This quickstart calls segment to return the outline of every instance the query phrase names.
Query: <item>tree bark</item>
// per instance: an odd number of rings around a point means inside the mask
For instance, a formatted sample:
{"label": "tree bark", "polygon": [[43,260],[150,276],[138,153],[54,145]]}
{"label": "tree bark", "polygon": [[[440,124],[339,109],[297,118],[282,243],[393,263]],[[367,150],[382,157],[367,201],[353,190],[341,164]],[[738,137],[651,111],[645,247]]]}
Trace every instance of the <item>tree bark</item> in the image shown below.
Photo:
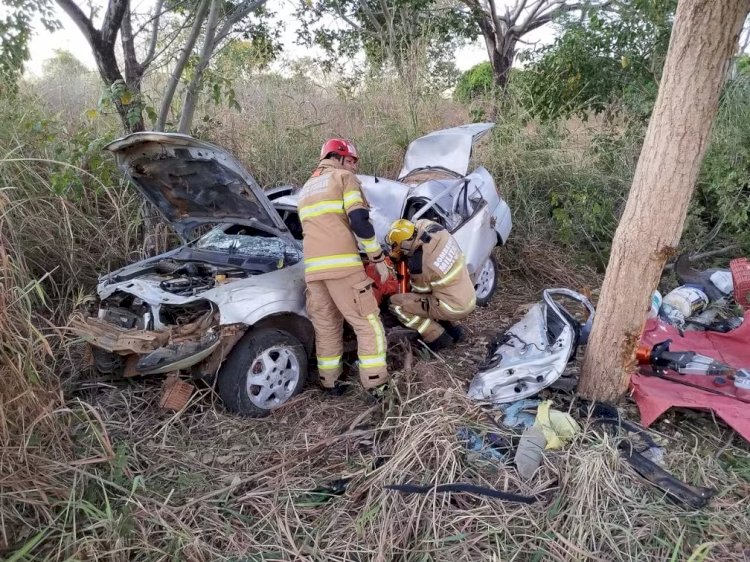
{"label": "tree bark", "polygon": [[215,40],[220,5],[220,0],[212,0],[199,61],[195,69],[193,76],[185,90],[184,97],[180,119],[178,126],[178,132],[188,134],[191,126],[196,107],[198,94],[203,81],[203,73],[208,64],[216,46]]}
{"label": "tree bark", "polygon": [[200,34],[208,9],[211,0],[202,0],[198,8],[192,28],[187,41],[183,49],[170,78],[167,90],[162,101],[155,130],[158,131],[163,131],[168,117],[171,105],[175,92],[190,56]]}
{"label": "tree bark", "polygon": [[742,23],[750,7],[750,0],[680,0],[678,6],[658,95],[624,212],[616,232],[591,336],[584,360],[578,394],[591,400],[613,401],[623,397],[635,366],[635,353],[647,314],[649,300],[668,258],[675,254],[717,109],[726,64],[736,48]]}
{"label": "tree bark", "polygon": [[[56,0],[58,4],[71,18],[81,31],[90,46],[95,59],[100,76],[108,88],[120,81],[130,88],[127,81],[123,79],[115,53],[115,43],[129,5],[128,0],[110,0],[106,10],[101,30],[97,30],[90,19],[81,10],[73,0]],[[143,130],[144,126],[142,116],[135,120],[128,119],[133,103],[124,104],[116,95],[112,101],[121,120],[124,130],[129,133]],[[140,88],[134,92],[133,98],[135,103],[140,103],[139,98]]]}

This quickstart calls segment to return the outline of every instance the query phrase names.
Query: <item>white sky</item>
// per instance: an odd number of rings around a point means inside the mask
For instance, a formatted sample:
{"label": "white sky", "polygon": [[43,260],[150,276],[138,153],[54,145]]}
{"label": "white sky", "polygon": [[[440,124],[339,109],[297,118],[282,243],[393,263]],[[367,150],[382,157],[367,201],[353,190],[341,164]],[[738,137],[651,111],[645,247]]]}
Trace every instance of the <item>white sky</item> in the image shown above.
{"label": "white sky", "polygon": [[[37,76],[41,75],[44,62],[54,56],[56,49],[63,49],[72,53],[83,63],[92,69],[96,66],[89,47],[78,28],[62,9],[56,7],[58,18],[62,24],[62,29],[50,34],[39,24],[30,44],[31,58],[26,67],[27,72]],[[478,37],[473,43],[458,50],[456,54],[456,64],[461,70],[465,70],[487,59],[487,53],[482,38]],[[296,22],[290,18],[286,23],[282,38],[284,46],[283,57],[294,58],[310,55],[310,50],[295,44]],[[270,0],[269,7],[278,14],[290,14],[294,10],[295,0]],[[532,41],[548,41],[552,36],[552,30],[547,26],[535,32],[525,39]],[[134,3],[138,11],[148,11],[153,5],[154,0],[135,0]],[[500,0],[500,4],[513,3],[513,0]],[[104,0],[99,0],[98,4],[104,5]]]}

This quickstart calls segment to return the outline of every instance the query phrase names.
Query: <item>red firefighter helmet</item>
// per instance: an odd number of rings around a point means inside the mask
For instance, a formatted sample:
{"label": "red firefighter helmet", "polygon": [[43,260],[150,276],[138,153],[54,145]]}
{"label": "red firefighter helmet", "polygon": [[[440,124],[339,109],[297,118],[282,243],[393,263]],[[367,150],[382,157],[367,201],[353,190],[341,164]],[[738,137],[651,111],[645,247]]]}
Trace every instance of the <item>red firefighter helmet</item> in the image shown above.
{"label": "red firefighter helmet", "polygon": [[358,154],[354,145],[344,139],[338,138],[332,138],[325,142],[323,146],[322,146],[320,158],[323,159],[332,153],[342,157],[351,157],[358,160]]}

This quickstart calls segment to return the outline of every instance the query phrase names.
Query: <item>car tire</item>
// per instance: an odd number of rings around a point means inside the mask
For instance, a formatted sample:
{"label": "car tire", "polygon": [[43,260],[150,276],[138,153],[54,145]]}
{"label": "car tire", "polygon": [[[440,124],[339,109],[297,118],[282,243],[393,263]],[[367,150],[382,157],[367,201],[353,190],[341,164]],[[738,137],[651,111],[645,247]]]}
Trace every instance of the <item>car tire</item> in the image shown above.
{"label": "car tire", "polygon": [[307,355],[301,342],[289,333],[274,329],[249,330],[234,347],[218,374],[217,386],[219,394],[228,410],[238,414],[254,417],[264,417],[300,392],[304,385],[308,367]]}
{"label": "car tire", "polygon": [[477,280],[475,284],[476,298],[476,302],[478,306],[487,306],[496,292],[498,281],[498,275],[499,267],[494,254],[490,254],[487,260],[482,266],[477,276]]}

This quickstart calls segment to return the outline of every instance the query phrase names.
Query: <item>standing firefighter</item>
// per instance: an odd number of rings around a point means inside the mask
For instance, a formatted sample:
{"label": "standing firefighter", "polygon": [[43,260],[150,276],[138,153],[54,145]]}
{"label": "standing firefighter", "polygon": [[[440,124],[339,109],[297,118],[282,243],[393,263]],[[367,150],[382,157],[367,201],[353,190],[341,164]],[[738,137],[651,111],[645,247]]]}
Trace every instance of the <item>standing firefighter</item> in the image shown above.
{"label": "standing firefighter", "polygon": [[355,147],[343,139],[331,139],[322,146],[320,163],[310,178],[301,189],[298,207],[304,235],[303,245],[307,294],[307,310],[315,329],[317,361],[321,382],[324,388],[333,389],[342,373],[343,321],[347,321],[355,331],[358,340],[359,374],[363,387],[370,389],[388,381],[386,362],[386,340],[376,301],[372,292],[372,281],[365,273],[358,249],[358,241],[374,265],[383,283],[390,273],[384,261],[385,256],[375,238],[375,233],[369,217],[369,210],[356,175],[358,157]]}
{"label": "standing firefighter", "polygon": [[476,294],[465,263],[465,259],[456,241],[444,227],[428,219],[420,219],[415,223],[401,219],[393,222],[385,241],[391,246],[394,257],[400,256],[407,260],[412,292],[394,295],[390,298],[390,309],[405,326],[416,329],[430,349],[436,351],[460,340],[464,331],[453,322],[464,319],[476,308]]}

